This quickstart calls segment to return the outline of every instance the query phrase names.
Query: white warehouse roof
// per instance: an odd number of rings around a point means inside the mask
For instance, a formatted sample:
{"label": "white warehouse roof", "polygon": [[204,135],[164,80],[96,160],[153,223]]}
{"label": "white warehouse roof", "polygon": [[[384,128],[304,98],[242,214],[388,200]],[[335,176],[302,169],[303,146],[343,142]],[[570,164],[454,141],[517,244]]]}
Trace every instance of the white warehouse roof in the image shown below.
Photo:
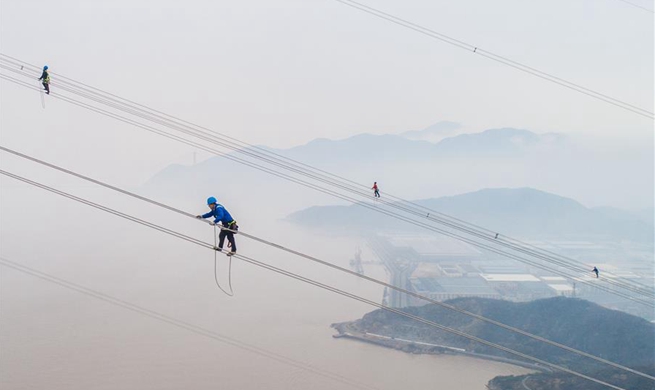
{"label": "white warehouse roof", "polygon": [[482,277],[489,282],[540,282],[540,279],[533,275],[529,274],[481,274]]}

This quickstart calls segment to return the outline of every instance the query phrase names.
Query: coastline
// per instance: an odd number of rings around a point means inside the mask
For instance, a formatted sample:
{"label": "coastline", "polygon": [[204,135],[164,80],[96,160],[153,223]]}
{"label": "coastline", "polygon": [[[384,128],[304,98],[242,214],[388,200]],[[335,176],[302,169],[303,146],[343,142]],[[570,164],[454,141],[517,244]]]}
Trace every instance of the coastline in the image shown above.
{"label": "coastline", "polygon": [[353,322],[344,322],[340,323],[334,323],[330,326],[339,333],[331,336],[336,339],[343,338],[359,341],[401,351],[406,353],[439,355],[443,354],[458,355],[471,357],[498,362],[505,363],[541,372],[551,372],[551,370],[540,365],[508,358],[472,352],[461,348],[452,347],[444,345],[432,344],[418,341],[392,337],[362,331],[353,326]]}

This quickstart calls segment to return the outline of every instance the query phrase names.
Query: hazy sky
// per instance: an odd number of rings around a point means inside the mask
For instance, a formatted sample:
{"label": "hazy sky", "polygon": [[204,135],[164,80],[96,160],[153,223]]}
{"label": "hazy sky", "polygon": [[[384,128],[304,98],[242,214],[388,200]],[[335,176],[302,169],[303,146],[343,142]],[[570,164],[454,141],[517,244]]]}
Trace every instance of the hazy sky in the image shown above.
{"label": "hazy sky", "polygon": [[[362,132],[381,134],[420,129],[443,120],[463,123],[470,130],[510,127],[565,134],[588,145],[594,156],[603,156],[614,177],[623,176],[611,161],[652,162],[629,173],[653,189],[653,121],[515,70],[330,0],[0,0],[0,52],[75,79],[254,144],[287,148],[318,138],[341,139]],[[492,376],[492,369],[475,364],[475,375],[461,374],[442,363],[447,375],[431,368],[432,360],[380,351],[359,354],[374,347],[333,342],[327,323],[355,318],[369,309],[358,302],[347,306],[310,287],[281,281],[267,273],[235,265],[236,296],[232,301],[218,295],[212,277],[212,253],[0,176],[2,255],[164,312],[170,312],[193,323],[252,339],[254,343],[318,366],[326,362],[376,384],[398,388],[396,371],[404,371],[421,388],[465,375],[467,380]],[[474,0],[360,0],[372,6],[514,60],[652,111],[653,107],[653,14],[617,0]],[[135,381],[165,381],[182,366],[188,376],[233,388],[261,379],[269,366],[221,346],[151,330],[149,324],[95,304],[77,305],[70,296],[50,294],[52,289],[2,270],[12,317],[6,336],[12,339],[9,370],[14,378],[35,378],[53,388],[79,376],[96,384],[96,370],[113,373],[109,380]],[[171,162],[191,163],[193,149],[47,96],[44,110],[38,93],[0,80],[0,144],[121,187],[135,188]],[[205,211],[204,197],[220,196],[245,231],[347,265],[359,242],[345,242],[300,229],[290,231],[269,215],[280,212],[276,199],[240,176],[235,186],[208,176],[204,184],[216,186],[214,192],[199,196],[193,190],[175,205],[187,211]],[[25,162],[0,152],[0,167],[207,241],[213,233],[203,224]],[[593,192],[584,204],[630,205],[643,208],[644,191],[603,178],[604,171],[589,161],[580,161],[596,172],[593,188],[583,174],[564,195]],[[379,300],[383,291],[311,266],[285,255],[243,242],[246,253],[335,282]],[[565,162],[542,167],[555,182]],[[610,187],[622,196],[621,202],[594,193]],[[289,383],[302,387],[289,371],[278,370]],[[253,191],[234,190],[241,184],[252,184]],[[629,0],[653,9],[652,1]],[[36,358],[37,371],[23,361]],[[420,167],[410,173],[424,181]],[[311,192],[306,201],[316,202],[320,197]],[[456,365],[470,372],[471,362]],[[291,388],[272,381],[271,388]],[[166,202],[168,193],[152,196]],[[148,345],[132,344],[136,336]],[[453,182],[465,181],[451,172]],[[410,193],[401,187],[396,196]]]}
{"label": "hazy sky", "polygon": [[[278,147],[298,145],[318,137],[341,138],[360,132],[384,133],[423,128],[442,119],[460,122],[471,128],[517,127],[539,132],[551,131],[598,137],[606,144],[652,145],[653,121],[603,103],[358,11],[332,0],[156,1],[139,0],[83,1],[0,0],[0,51],[35,64],[49,64],[51,70],[248,141]],[[480,47],[652,111],[653,103],[653,14],[617,0],[577,0],[538,2],[511,0],[486,1],[381,0],[364,3]],[[43,111],[35,94],[0,80],[2,112],[0,136],[4,144],[76,167],[85,166],[102,177],[123,178],[125,183],[139,183],[170,162],[190,158],[190,149],[51,99]],[[653,2],[632,0],[650,8]]]}

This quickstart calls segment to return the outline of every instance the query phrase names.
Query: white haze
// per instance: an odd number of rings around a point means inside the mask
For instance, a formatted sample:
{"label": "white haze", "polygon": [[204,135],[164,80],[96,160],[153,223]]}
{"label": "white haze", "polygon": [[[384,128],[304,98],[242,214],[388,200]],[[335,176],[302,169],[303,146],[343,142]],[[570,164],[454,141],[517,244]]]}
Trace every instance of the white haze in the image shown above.
{"label": "white haze", "polygon": [[[561,133],[583,145],[593,158],[533,163],[540,175],[511,176],[478,172],[461,181],[455,172],[438,177],[446,186],[421,187],[427,173],[404,167],[406,183],[386,184],[385,189],[406,198],[429,198],[499,185],[530,186],[577,198],[586,205],[642,209],[652,205],[653,176],[652,121],[526,75],[327,0],[243,1],[83,1],[1,0],[0,5],[0,51],[38,65],[47,63],[51,70],[255,144],[286,149],[320,138],[343,139],[360,133],[387,134],[421,129],[442,120],[462,122],[468,133],[504,127]],[[481,390],[494,375],[526,373],[526,369],[462,357],[411,355],[331,338],[330,323],[358,318],[372,308],[241,263],[234,264],[235,298],[227,299],[214,287],[212,252],[0,176],[0,256],[197,325],[383,389],[439,387]],[[0,266],[0,387],[16,389],[143,388],[333,389],[345,386],[107,304]],[[172,163],[192,164],[193,149],[49,98],[43,110],[37,94],[0,80],[0,144],[111,183],[147,194],[191,213],[205,212],[204,198],[218,194],[244,230],[345,266],[362,242],[356,239],[316,235],[280,221],[287,213],[312,204],[329,204],[335,200],[286,183],[267,180],[263,187],[255,175],[218,180],[211,175],[170,192],[148,191],[147,181]],[[653,107],[653,16],[616,0],[462,2],[415,0],[401,2],[387,0],[367,3],[463,40],[648,109]],[[210,227],[0,153],[0,167],[210,242]],[[240,252],[380,301],[383,292],[378,287],[338,274],[238,237]],[[378,172],[340,167],[340,174],[366,183]],[[590,176],[558,182],[558,172],[591,172]],[[371,267],[370,274],[385,279],[384,269]]]}

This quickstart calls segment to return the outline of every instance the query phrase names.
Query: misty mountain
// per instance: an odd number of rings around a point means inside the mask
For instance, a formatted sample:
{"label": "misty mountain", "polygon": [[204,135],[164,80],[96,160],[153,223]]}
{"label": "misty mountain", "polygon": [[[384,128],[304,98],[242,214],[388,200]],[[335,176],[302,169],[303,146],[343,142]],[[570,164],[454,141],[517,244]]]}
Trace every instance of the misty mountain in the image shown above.
{"label": "misty mountain", "polygon": [[647,223],[652,225],[655,224],[655,208],[649,207],[651,208],[642,209],[632,213],[635,215],[641,220]]}
{"label": "misty mountain", "polygon": [[476,134],[464,134],[453,137],[447,138],[437,144],[437,148],[440,154],[474,155],[478,157],[482,155],[492,155],[505,156],[529,152],[536,148],[559,147],[564,146],[565,142],[565,136],[556,133],[538,134],[526,130],[509,128],[504,128],[500,129],[492,129]]}
{"label": "misty mountain", "polygon": [[[618,311],[607,309],[586,300],[558,297],[522,303],[480,298],[460,298],[446,301],[452,305],[588,353],[628,366],[645,366],[655,364],[653,349],[655,342],[655,325],[642,318]],[[403,311],[492,342],[496,342],[525,354],[576,369],[587,371],[598,369],[600,363],[581,358],[574,354],[439,306],[429,304],[424,306],[407,308]],[[498,350],[383,310],[377,310],[364,315],[361,319],[348,323],[350,329],[393,337],[461,348],[478,353],[513,358],[517,357]]]}
{"label": "misty mountain", "polygon": [[442,121],[421,130],[414,130],[401,133],[398,135],[411,140],[418,140],[436,143],[444,139],[445,138],[454,136],[463,131],[463,126],[459,123],[447,121]]}
{"label": "misty mountain", "polygon": [[458,125],[447,121],[444,125],[436,124],[436,130],[430,128],[417,132],[410,132],[410,137],[405,133],[398,135],[383,135],[361,134],[341,140],[318,139],[301,146],[282,151],[278,151],[289,157],[313,163],[319,163],[325,160],[334,160],[336,156],[342,162],[377,162],[388,163],[411,162],[424,162],[428,160],[435,160],[456,155],[460,158],[477,158],[483,155],[501,155],[505,157],[517,156],[538,147],[545,148],[551,146],[562,147],[565,143],[565,136],[553,133],[541,135],[525,130],[509,128],[493,129],[479,133],[458,135],[446,138],[435,144],[421,139],[423,135],[429,136],[446,132]]}
{"label": "misty mountain", "polygon": [[[466,158],[475,159],[480,155],[483,144],[490,143],[486,153],[492,153],[494,148],[500,145],[512,145],[515,152],[525,145],[534,145],[540,136],[523,130],[501,129],[443,140],[439,145],[420,140],[411,140],[399,135],[383,135],[361,134],[340,140],[316,139],[306,144],[288,149],[278,149],[259,147],[278,154],[363,183],[383,180],[388,183],[395,183],[411,193],[419,185],[422,192],[426,190],[425,183],[411,183],[405,172],[410,169],[419,176],[428,175],[436,179],[444,164],[443,159],[449,159],[455,156],[459,160]],[[267,177],[255,169],[218,157],[213,157],[194,166],[170,165],[155,175],[143,186],[147,189],[164,191],[176,196],[189,185],[202,187],[205,182],[220,183],[221,188],[227,183],[241,186],[240,190],[253,191],[265,188],[274,189],[282,182],[278,179]],[[242,158],[278,170],[282,169],[251,158],[239,152],[228,152],[228,156]],[[458,184],[478,180],[464,175],[459,177]],[[460,161],[455,170],[465,169],[470,173],[474,171]],[[442,179],[438,184],[440,189],[449,186]],[[248,148],[241,151],[247,153],[255,150]],[[521,138],[529,141],[511,141]],[[286,188],[285,193],[292,195]],[[478,143],[477,138],[484,139]],[[494,165],[489,162],[486,167]],[[515,158],[520,154],[513,153]]]}
{"label": "misty mountain", "polygon": [[[598,208],[588,208],[574,200],[534,189],[529,188],[501,189],[486,189],[460,195],[415,201],[419,205],[506,234],[524,237],[555,238],[574,238],[611,237],[615,240],[625,239],[644,242],[652,242],[653,226],[633,215],[618,209]],[[350,206],[317,206],[296,212],[288,216],[289,221],[307,227],[332,229],[338,227],[347,219],[353,229],[368,232],[399,228],[394,224],[389,225],[389,218],[369,209],[354,205]],[[416,230],[420,228],[402,224],[403,229]],[[390,211],[391,207],[377,203],[375,206]]]}
{"label": "misty mountain", "polygon": [[281,151],[285,156],[314,164],[330,164],[330,161],[338,160],[340,164],[349,163],[384,163],[392,161],[396,163],[409,162],[423,162],[437,157],[437,151],[434,144],[424,141],[410,140],[400,136],[388,134],[384,135],[360,134],[346,139],[340,140],[316,139],[304,145]]}
{"label": "misty mountain", "polygon": [[[639,158],[610,160],[605,152],[600,156],[590,156],[572,146],[568,138],[555,134],[538,134],[525,130],[502,128],[471,134],[463,134],[444,139],[438,143],[408,139],[400,135],[382,135],[362,134],[340,140],[317,139],[306,144],[288,149],[267,149],[278,154],[341,176],[358,183],[370,185],[377,180],[383,194],[387,191],[411,199],[437,197],[449,194],[475,191],[481,188],[514,187],[536,187],[550,192],[566,194],[584,202],[608,205],[629,202],[630,207],[642,207],[652,204],[652,184],[643,179],[643,163]],[[276,204],[276,217],[280,218],[299,208],[334,203],[333,198],[285,181],[271,174],[218,157],[214,157],[192,166],[171,165],[152,177],[143,187],[144,191],[155,191],[175,198],[204,197],[211,192],[220,198],[253,204],[269,201]],[[228,152],[227,156],[242,158],[275,171],[289,173],[278,166],[253,159],[238,152]],[[331,184],[319,183],[330,190],[334,188]],[[450,129],[456,126],[447,123],[441,126]]]}

